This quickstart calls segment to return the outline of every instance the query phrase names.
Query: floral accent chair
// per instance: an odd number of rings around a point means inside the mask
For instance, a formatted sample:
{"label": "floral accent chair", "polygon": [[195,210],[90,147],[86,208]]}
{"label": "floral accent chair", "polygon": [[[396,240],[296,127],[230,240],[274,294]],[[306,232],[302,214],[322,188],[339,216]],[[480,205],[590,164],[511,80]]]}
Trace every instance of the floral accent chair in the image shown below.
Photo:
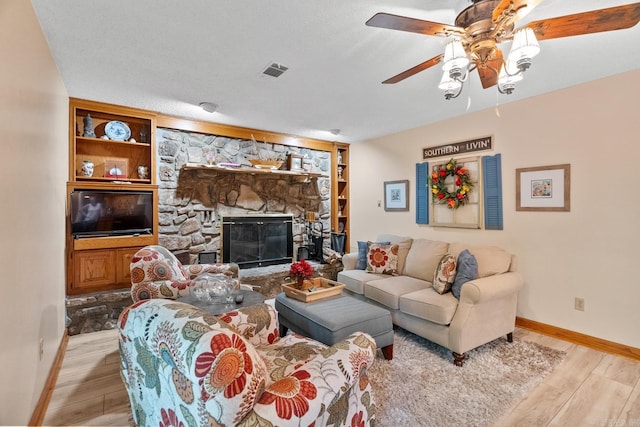
{"label": "floral accent chair", "polygon": [[239,309],[217,317],[188,304],[164,299],[138,301],[123,311],[118,321],[121,362],[121,374],[129,395],[134,421],[138,426],[265,426],[375,426],[375,405],[366,369],[374,362],[375,342],[369,335],[358,332],[331,347],[294,334],[279,338],[276,312],[269,304],[263,304]]}
{"label": "floral accent chair", "polygon": [[231,277],[238,277],[239,268],[235,263],[212,264],[199,264],[183,266],[173,253],[161,246],[151,245],[141,249],[132,257],[130,266],[132,287],[131,294],[134,302],[145,299],[161,298],[176,299],[190,293],[191,280],[201,273],[214,273],[225,274]]}

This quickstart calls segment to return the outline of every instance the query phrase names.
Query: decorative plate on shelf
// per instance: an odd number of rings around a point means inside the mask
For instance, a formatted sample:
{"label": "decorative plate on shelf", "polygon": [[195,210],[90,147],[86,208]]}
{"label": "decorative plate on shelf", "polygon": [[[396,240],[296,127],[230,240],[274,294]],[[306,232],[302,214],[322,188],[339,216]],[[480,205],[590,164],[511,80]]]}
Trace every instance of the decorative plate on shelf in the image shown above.
{"label": "decorative plate on shelf", "polygon": [[129,139],[131,135],[131,131],[127,124],[121,121],[109,121],[105,126],[105,134],[112,140],[123,141]]}

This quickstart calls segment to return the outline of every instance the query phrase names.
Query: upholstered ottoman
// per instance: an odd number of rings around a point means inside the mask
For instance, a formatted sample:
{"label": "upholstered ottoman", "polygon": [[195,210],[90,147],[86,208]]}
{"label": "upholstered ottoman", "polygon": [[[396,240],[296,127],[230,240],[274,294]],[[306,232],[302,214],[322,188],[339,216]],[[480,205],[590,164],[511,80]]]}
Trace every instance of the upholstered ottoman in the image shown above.
{"label": "upholstered ottoman", "polygon": [[289,329],[298,334],[309,337],[328,345],[332,345],[344,339],[354,332],[359,331],[367,333],[375,339],[377,347],[381,349],[385,358],[390,360],[393,356],[393,345],[394,337],[392,319],[389,311],[385,309],[347,295],[341,295],[307,303],[287,297],[284,293],[280,293],[275,300],[275,307],[278,313],[278,318],[280,326],[280,336],[284,336]]}

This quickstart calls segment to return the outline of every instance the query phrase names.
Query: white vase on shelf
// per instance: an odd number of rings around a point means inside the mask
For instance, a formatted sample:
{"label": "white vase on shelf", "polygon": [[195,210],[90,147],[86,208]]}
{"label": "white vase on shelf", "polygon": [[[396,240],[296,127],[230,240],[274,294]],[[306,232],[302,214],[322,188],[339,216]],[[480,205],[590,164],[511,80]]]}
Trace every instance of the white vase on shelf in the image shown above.
{"label": "white vase on shelf", "polygon": [[139,179],[147,179],[149,171],[148,166],[144,165],[140,165],[139,167],[138,165],[137,171]]}
{"label": "white vase on shelf", "polygon": [[84,160],[82,166],[81,170],[82,176],[86,177],[90,177],[93,175],[94,169],[94,164],[92,161],[88,160]]}

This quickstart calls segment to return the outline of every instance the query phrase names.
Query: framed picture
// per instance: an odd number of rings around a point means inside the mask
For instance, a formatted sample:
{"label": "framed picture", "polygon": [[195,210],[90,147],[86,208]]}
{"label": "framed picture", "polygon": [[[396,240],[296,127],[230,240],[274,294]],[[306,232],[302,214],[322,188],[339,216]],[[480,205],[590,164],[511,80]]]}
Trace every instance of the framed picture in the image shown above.
{"label": "framed picture", "polygon": [[105,159],[104,173],[104,177],[108,178],[119,179],[126,179],[128,175],[128,159]]}
{"label": "framed picture", "polygon": [[408,211],[409,209],[408,191],[409,181],[407,180],[403,180],[399,181],[390,181],[384,182],[384,207],[385,211]]}
{"label": "framed picture", "polygon": [[288,165],[288,170],[293,171],[303,171],[303,157],[298,154],[290,153],[289,152],[287,161]]}
{"label": "framed picture", "polygon": [[525,168],[516,169],[516,211],[570,211],[570,164]]}

